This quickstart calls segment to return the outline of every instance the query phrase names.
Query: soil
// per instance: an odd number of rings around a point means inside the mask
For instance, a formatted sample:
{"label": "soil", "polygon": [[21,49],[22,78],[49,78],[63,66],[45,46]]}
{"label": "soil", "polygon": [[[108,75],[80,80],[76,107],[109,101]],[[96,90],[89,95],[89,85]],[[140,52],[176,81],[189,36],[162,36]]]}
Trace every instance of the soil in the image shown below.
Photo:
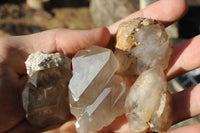
{"label": "soil", "polygon": [[38,32],[50,29],[57,28],[81,29],[88,29],[93,28],[93,24],[89,11],[89,2],[86,0],[76,0],[76,2],[73,2],[73,0],[65,1],[64,3],[64,0],[60,0],[56,2],[56,0],[52,0],[50,5],[49,5],[47,9],[41,10],[36,10],[32,9],[27,5],[25,1],[21,0],[4,0],[0,2],[0,37],[4,36],[19,35],[24,35]]}

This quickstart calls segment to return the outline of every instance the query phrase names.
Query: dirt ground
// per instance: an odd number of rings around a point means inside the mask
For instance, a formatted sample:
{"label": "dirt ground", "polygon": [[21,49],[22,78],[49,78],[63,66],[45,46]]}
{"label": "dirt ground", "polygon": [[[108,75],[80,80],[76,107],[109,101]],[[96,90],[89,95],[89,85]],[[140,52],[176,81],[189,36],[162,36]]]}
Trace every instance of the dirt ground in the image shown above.
{"label": "dirt ground", "polygon": [[43,10],[36,10],[32,9],[28,6],[27,5],[25,1],[17,0],[10,0],[6,1],[1,1],[0,4],[0,36],[20,35],[24,35],[33,33],[49,29],[58,28],[80,29],[89,29],[93,27],[93,23],[91,17],[89,13],[89,2],[83,0],[77,4],[74,2],[69,3],[71,2],[66,3],[66,6],[52,3],[51,4],[47,9]]}

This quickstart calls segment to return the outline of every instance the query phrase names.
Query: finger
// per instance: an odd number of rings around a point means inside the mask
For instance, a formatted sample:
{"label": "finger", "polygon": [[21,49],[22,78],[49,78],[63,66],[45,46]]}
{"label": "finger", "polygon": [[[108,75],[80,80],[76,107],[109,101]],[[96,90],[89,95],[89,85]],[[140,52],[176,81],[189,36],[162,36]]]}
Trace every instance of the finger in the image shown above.
{"label": "finger", "polygon": [[200,124],[195,124],[197,125],[188,126],[176,129],[169,132],[167,133],[199,133],[200,129]]}
{"label": "finger", "polygon": [[180,92],[173,94],[172,99],[173,97],[173,119],[174,123],[176,123],[189,118],[200,114],[200,95],[200,84],[199,84],[184,90]]}
{"label": "finger", "polygon": [[187,9],[187,4],[185,0],[161,0],[157,2],[156,2],[142,10],[136,12],[121,20],[115,23],[108,27],[110,31],[111,34],[115,34],[117,30],[118,25],[124,21],[130,19],[139,17],[143,17],[152,18],[157,20],[161,22],[167,26],[168,25],[172,23],[180,18],[186,13]]}
{"label": "finger", "polygon": [[200,50],[199,44],[200,40],[200,35],[199,35],[185,42],[178,44],[173,47],[173,51],[169,62],[169,66],[167,70],[166,69],[166,74],[168,79],[171,79],[179,75],[195,69],[200,67],[200,60],[199,56]]}
{"label": "finger", "polygon": [[35,41],[34,44],[30,42],[30,43],[33,47],[34,52],[40,50],[47,52],[57,52],[55,51],[61,52],[67,55],[72,55],[78,51],[79,50],[85,48],[89,45],[97,45],[105,47],[109,41],[110,37],[109,30],[108,32],[107,28],[97,28],[99,29],[88,30],[82,31],[84,30],[75,30],[59,29],[48,31],[32,35],[28,36],[27,35],[27,40],[30,41],[34,40]]}
{"label": "finger", "polygon": [[85,48],[89,45],[95,45],[106,46],[109,41],[110,37],[109,31],[105,28],[97,28],[99,29],[87,30],[76,30],[62,29],[58,29],[50,30],[34,34],[24,36],[10,37],[1,38],[0,42],[9,45],[10,47],[19,49],[25,51],[29,54],[37,51],[50,52],[62,52],[66,54],[67,55],[73,54],[79,50]]}
{"label": "finger", "polygon": [[117,117],[111,124],[105,127],[99,132],[97,133],[110,133],[114,132],[123,133],[130,133],[128,125],[128,123],[127,119],[125,115],[124,115]]}
{"label": "finger", "polygon": [[76,119],[73,117],[71,117],[70,120],[69,120],[65,123],[59,128],[59,132],[64,133],[77,133],[75,126]]}
{"label": "finger", "polygon": [[110,37],[110,34],[107,28],[97,28],[99,29],[87,30],[76,30],[60,29],[56,29],[42,32],[30,35],[9,37],[0,38],[0,44],[4,44],[2,45],[5,46],[4,51],[2,51],[0,48],[0,52],[4,52],[5,57],[0,57],[0,62],[4,62],[4,64],[12,66],[16,71],[20,75],[25,73],[25,67],[24,63],[27,58],[28,55],[32,53],[37,51],[41,51],[49,53],[56,52],[61,52],[68,56],[72,56],[74,54],[79,50],[85,48],[89,45],[93,45],[106,46],[109,41]]}
{"label": "finger", "polygon": [[116,131],[116,133],[134,133],[131,131],[130,130],[128,123],[127,123],[123,125],[122,125],[119,130]]}

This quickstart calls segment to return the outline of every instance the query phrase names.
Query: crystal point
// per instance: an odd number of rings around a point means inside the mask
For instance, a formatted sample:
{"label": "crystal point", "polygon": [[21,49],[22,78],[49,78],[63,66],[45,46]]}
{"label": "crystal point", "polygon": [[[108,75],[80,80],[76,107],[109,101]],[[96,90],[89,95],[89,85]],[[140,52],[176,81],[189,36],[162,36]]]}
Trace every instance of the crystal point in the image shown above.
{"label": "crystal point", "polygon": [[70,107],[71,112],[77,119],[76,126],[77,132],[92,132],[97,131],[108,125],[118,116],[122,115],[125,111],[124,106],[125,100],[128,90],[125,82],[122,77],[118,76],[114,74],[119,66],[117,61],[112,51],[106,48],[95,46],[89,46],[87,49],[79,51],[72,60],[73,71],[73,75],[70,81],[69,87]]}
{"label": "crystal point", "polygon": [[114,56],[114,55],[111,50],[104,48],[90,45],[87,49],[79,51],[77,53],[73,59],[72,58],[73,76],[71,79],[69,84],[70,102],[70,106],[74,106],[71,109],[71,113],[75,115],[75,117],[77,113],[80,114],[83,110],[84,109],[81,109],[86,107],[90,104],[92,104],[99,94],[103,89],[103,88],[108,82],[114,74],[118,66],[118,62]]}

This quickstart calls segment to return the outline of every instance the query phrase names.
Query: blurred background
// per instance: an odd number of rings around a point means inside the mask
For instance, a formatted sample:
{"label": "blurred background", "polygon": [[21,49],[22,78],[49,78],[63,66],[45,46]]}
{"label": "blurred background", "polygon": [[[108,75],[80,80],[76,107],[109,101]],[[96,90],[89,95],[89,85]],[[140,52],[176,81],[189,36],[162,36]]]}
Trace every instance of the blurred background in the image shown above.
{"label": "blurred background", "polygon": [[[10,36],[15,35],[25,35],[42,31],[55,28],[83,29],[89,29],[97,27],[107,26],[121,19],[138,10],[142,9],[158,0],[0,0],[0,37]],[[174,45],[192,37],[200,33],[200,0],[188,0],[189,8],[188,13],[180,20],[174,24],[165,28]],[[169,91],[172,93],[179,92],[200,82],[200,68],[193,71],[180,76],[170,81],[169,82]],[[183,126],[194,124],[200,122],[200,118],[198,115],[197,117],[190,119],[172,126],[173,129]]]}

